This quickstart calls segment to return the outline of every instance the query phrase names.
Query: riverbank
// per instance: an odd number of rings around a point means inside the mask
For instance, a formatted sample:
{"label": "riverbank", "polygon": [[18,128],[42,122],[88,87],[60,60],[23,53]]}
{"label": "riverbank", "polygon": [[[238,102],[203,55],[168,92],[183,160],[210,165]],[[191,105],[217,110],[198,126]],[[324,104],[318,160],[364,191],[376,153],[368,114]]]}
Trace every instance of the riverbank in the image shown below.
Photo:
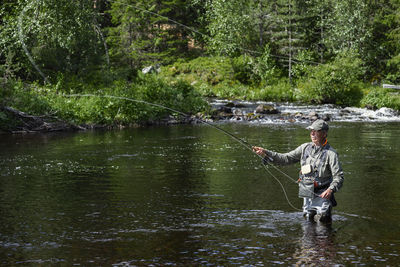
{"label": "riverbank", "polygon": [[[45,85],[9,80],[3,83],[0,92],[0,128],[2,132],[18,133],[85,130],[98,128],[107,129],[156,125],[199,123],[203,120],[213,122],[239,121],[261,123],[297,122],[310,121],[319,118],[338,121],[353,120],[358,116],[362,120],[396,120],[400,106],[400,97],[398,92],[372,85],[360,91],[362,95],[356,106],[318,103],[314,101],[301,101],[300,97],[293,97],[297,89],[281,79],[274,85],[254,87],[240,83],[234,79],[230,88],[227,80],[216,82],[222,73],[218,73],[218,68],[215,68],[214,79],[202,78],[210,70],[204,69],[204,73],[180,70],[181,74],[175,77],[165,69],[157,73],[146,75],[140,72],[134,77],[113,76],[109,73],[89,80],[75,77],[61,78],[54,83]],[[221,94],[217,92],[229,92],[230,94]],[[354,99],[347,102],[354,102]]]}
{"label": "riverbank", "polygon": [[[116,128],[169,123],[176,121],[180,123],[178,112],[170,112],[175,110],[190,116],[199,112],[206,112],[209,106],[202,96],[187,83],[178,81],[173,83],[168,83],[157,77],[149,75],[144,77],[139,75],[130,81],[121,79],[89,83],[82,83],[82,81],[68,82],[59,81],[56,85],[40,85],[35,83],[29,84],[18,81],[9,81],[0,91],[0,129],[6,132],[55,131],[100,128]],[[160,106],[152,106],[145,103],[153,103]],[[65,127],[58,127],[61,123]],[[164,106],[170,109],[161,108]],[[184,122],[189,119],[183,119]]]}
{"label": "riverbank", "polygon": [[258,101],[223,100],[215,99],[208,99],[209,113],[199,112],[194,115],[183,116],[179,115],[168,115],[159,119],[127,124],[74,124],[70,122],[61,120],[54,116],[47,115],[39,116],[31,115],[14,109],[10,107],[3,107],[0,112],[7,115],[11,122],[8,126],[0,128],[0,133],[10,133],[15,134],[76,131],[83,131],[97,129],[103,129],[110,130],[115,129],[170,125],[184,124],[219,123],[237,123],[262,124],[282,124],[286,123],[293,124],[307,124],[317,119],[322,119],[326,121],[343,122],[400,122],[400,113],[394,109],[386,108],[382,108],[375,110],[365,108],[351,107],[340,107],[333,105],[309,105],[298,103],[282,103]]}

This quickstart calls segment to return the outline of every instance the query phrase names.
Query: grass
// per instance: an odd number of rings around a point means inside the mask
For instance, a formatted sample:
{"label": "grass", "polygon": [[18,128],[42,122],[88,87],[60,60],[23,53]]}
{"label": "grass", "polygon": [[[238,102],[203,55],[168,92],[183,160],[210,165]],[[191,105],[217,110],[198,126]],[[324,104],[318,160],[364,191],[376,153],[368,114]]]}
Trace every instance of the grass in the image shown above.
{"label": "grass", "polygon": [[[54,85],[42,86],[38,84],[25,84],[19,81],[8,82],[6,86],[0,89],[1,102],[0,106],[10,106],[21,111],[34,115],[50,114],[62,120],[76,124],[96,124],[112,126],[117,125],[129,125],[135,123],[144,123],[159,120],[173,114],[169,110],[140,103],[120,99],[103,97],[107,95],[125,98],[136,99],[158,104],[190,114],[206,111],[208,105],[198,92],[187,82],[179,81],[168,83],[153,75],[139,76],[134,81],[116,80],[109,84],[86,84],[81,81],[65,82]],[[5,112],[0,112],[0,127],[4,129],[13,124]],[[64,97],[70,94],[94,94],[100,97]]]}

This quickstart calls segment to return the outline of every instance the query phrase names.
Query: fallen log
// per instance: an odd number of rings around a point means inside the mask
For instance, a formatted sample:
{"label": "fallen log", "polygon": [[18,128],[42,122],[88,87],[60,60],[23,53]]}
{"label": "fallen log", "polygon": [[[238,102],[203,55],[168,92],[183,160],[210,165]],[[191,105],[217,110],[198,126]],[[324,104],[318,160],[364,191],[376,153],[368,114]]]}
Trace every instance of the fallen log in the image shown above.
{"label": "fallen log", "polygon": [[16,125],[10,125],[4,130],[13,133],[25,133],[44,132],[67,131],[86,130],[86,128],[63,121],[51,115],[44,115],[40,116],[32,115],[26,113],[11,107],[4,106],[0,108],[0,110],[12,117]]}

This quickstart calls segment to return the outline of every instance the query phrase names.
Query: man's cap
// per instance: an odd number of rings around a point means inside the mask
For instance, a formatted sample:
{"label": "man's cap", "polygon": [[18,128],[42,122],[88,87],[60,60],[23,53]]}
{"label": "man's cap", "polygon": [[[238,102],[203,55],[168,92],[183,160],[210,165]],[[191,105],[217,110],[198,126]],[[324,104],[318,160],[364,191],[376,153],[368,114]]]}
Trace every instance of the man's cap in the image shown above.
{"label": "man's cap", "polygon": [[318,131],[323,130],[327,131],[329,130],[329,126],[328,125],[324,120],[320,119],[319,119],[315,121],[312,124],[305,129],[309,130],[314,130]]}

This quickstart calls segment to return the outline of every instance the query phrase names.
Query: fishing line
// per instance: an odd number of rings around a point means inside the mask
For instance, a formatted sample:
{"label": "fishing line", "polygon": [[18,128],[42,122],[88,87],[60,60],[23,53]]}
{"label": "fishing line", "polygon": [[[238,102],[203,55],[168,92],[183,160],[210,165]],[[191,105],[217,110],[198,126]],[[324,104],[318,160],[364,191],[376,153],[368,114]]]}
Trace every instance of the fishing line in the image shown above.
{"label": "fishing line", "polygon": [[[278,183],[281,188],[287,202],[289,206],[295,210],[299,211],[303,211],[292,204],[289,198],[285,188],[281,181],[268,169],[268,166],[271,166],[277,171],[285,177],[286,177],[291,181],[297,184],[297,181],[274,165],[268,160],[264,160],[265,158],[258,154],[253,151],[253,147],[251,144],[244,140],[225,130],[220,127],[205,120],[193,116],[193,119],[204,124],[212,127],[216,129],[235,140],[262,160],[266,164],[262,164],[263,167],[270,176]],[[134,99],[126,97],[107,95],[83,94],[70,94],[68,95],[64,94],[61,96],[68,97],[91,97],[110,98],[124,100],[148,105],[168,110],[176,113],[186,117],[190,117],[191,116],[183,112],[160,104],[147,102],[148,101]],[[372,219],[371,217],[365,216],[361,216],[338,211],[336,213],[353,217],[360,217],[364,219]],[[308,189],[314,195],[319,197],[319,195],[312,191]]]}
{"label": "fishing line", "polygon": [[[45,83],[49,83],[46,77],[35,62],[26,45],[24,39],[24,34],[22,28],[22,21],[27,9],[30,8],[33,2],[32,2],[23,8],[18,18],[18,36],[25,54],[38,73],[41,75]],[[98,97],[120,99],[149,105],[169,110],[178,114],[189,117],[189,115],[180,111],[158,104],[147,102],[147,101],[131,99],[131,98],[106,95],[101,96],[92,94],[72,94],[70,95],[62,95],[65,97]],[[297,184],[297,181],[268,161],[263,161],[267,164],[262,164],[264,168],[276,181],[281,187],[288,204],[295,210],[303,211],[295,207],[290,201],[283,185],[279,179],[269,170],[267,166],[272,166],[277,171],[285,177],[286,177],[291,181]],[[258,157],[264,160],[264,158],[253,151],[252,146],[246,141],[217,126],[199,118],[194,117],[195,120],[212,127],[222,132],[238,142],[247,149],[249,150]],[[147,10],[128,4],[115,1],[109,1],[132,7],[143,12],[146,12],[165,19],[174,23],[191,31],[199,34],[205,37],[211,38],[210,36],[190,27],[170,18],[163,16],[151,11]],[[105,48],[107,56],[107,62],[109,65],[108,50],[100,29],[95,28],[96,32],[101,35]],[[279,60],[289,61],[289,57],[271,54],[269,55],[276,58]],[[315,64],[320,64],[322,63],[306,60],[290,59],[294,62],[303,62]],[[240,50],[251,53],[264,54],[260,52],[243,48],[239,48]],[[314,195],[319,196],[313,192]]]}
{"label": "fishing line", "polygon": [[[68,97],[93,97],[108,98],[124,100],[139,103],[145,104],[156,107],[168,110],[186,117],[190,117],[190,115],[178,110],[155,103],[151,103],[143,100],[139,100],[126,97],[117,96],[109,95],[81,94],[70,94],[68,95],[64,94],[61,96]],[[192,118],[197,121],[212,127],[218,130],[238,142],[244,147],[249,150],[258,157],[262,160],[265,158],[253,151],[253,146],[246,141],[223,129],[205,120],[195,117]],[[302,211],[302,210],[297,208],[292,204],[282,183],[268,168],[268,166],[272,166],[276,170],[287,177],[293,182],[298,183],[294,179],[285,173],[268,161],[262,161],[268,164],[262,164],[264,168],[270,176],[272,176],[275,180],[280,186],[282,190],[288,204],[295,210]]]}

